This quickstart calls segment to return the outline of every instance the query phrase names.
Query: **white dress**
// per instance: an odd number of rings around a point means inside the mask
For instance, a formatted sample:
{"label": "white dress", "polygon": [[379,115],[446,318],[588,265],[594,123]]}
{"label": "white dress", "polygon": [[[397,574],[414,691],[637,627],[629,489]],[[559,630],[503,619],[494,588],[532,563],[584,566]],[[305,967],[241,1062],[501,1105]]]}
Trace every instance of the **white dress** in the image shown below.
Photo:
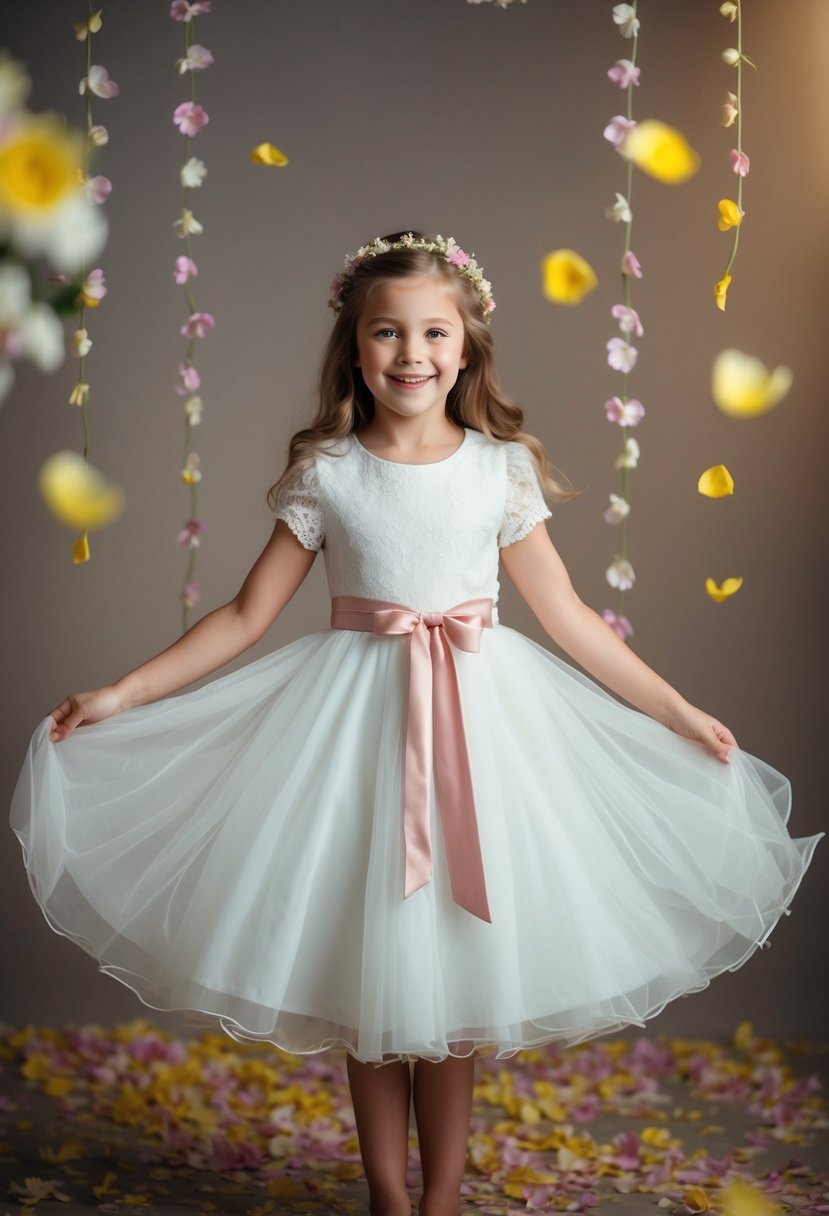
{"label": "white dress", "polygon": [[[621,702],[547,650],[497,621],[497,607],[475,654],[454,648],[491,924],[453,902],[434,784],[431,789],[433,879],[404,899],[402,796],[410,640],[339,628],[313,633],[205,686],[78,730],[62,743],[49,743],[50,718],[37,728],[14,796],[11,823],[20,840],[33,892],[51,927],[81,946],[151,1007],[188,1011],[187,1022],[219,1024],[238,1040],[267,1040],[300,1054],[343,1045],[362,1060],[460,1055],[485,1047],[502,1055],[553,1040],[571,1044],[651,1018],[672,1000],[743,964],[787,910],[821,836],[789,837],[790,786],[786,778],[761,760],[734,748],[729,765]],[[375,457],[351,435],[296,472],[276,511],[309,550],[322,548],[331,595],[366,597],[433,614],[482,596],[497,602],[499,551],[549,516],[525,447],[494,443],[468,427],[459,449],[439,463],[406,466]]]}

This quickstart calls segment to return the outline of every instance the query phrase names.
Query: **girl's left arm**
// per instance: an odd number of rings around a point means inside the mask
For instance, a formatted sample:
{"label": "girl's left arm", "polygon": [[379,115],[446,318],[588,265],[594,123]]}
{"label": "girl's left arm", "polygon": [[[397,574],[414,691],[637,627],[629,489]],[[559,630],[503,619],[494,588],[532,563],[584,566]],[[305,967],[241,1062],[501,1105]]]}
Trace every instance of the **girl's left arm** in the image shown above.
{"label": "girl's left arm", "polygon": [[695,707],[637,656],[602,618],[579,598],[573,587],[567,571],[542,521],[523,539],[500,550],[501,561],[509,577],[550,637],[592,676],[633,705],[675,732],[703,744],[721,761],[727,762],[731,748],[738,745],[733,734],[719,721]]}

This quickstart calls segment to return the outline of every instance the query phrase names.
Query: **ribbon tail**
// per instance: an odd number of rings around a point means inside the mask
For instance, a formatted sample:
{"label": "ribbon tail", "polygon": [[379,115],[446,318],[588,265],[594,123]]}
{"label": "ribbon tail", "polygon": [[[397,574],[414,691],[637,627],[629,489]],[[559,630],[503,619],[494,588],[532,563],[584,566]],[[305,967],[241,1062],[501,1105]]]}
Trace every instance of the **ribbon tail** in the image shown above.
{"label": "ribbon tail", "polygon": [[405,898],[429,883],[432,877],[432,861],[430,811],[432,740],[432,696],[433,678],[430,659],[428,629],[420,622],[410,634],[409,684],[404,769],[404,807],[403,820],[405,859]]}
{"label": "ribbon tail", "polygon": [[477,918],[491,924],[474,798],[456,669],[449,644],[441,629],[434,629],[430,638],[433,676],[434,770],[444,843],[454,901]]}

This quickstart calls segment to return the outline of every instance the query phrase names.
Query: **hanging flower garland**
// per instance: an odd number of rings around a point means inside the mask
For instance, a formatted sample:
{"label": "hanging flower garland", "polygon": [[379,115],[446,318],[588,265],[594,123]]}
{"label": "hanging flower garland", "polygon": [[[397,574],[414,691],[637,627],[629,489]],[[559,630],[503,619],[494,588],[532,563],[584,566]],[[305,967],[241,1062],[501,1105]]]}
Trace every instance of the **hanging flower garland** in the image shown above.
{"label": "hanging flower garland", "polygon": [[[610,367],[622,374],[622,390],[604,403],[607,421],[622,428],[622,449],[613,466],[620,472],[619,493],[611,493],[604,517],[606,522],[621,529],[617,552],[605,573],[606,582],[619,591],[617,613],[606,607],[602,613],[603,618],[624,641],[634,633],[624,609],[625,591],[634,587],[635,573],[628,558],[627,539],[627,523],[630,510],[630,471],[638,466],[640,450],[637,441],[627,433],[630,428],[638,426],[646,412],[641,401],[628,393],[628,377],[637,363],[638,351],[630,339],[642,336],[644,331],[639,315],[632,306],[631,281],[644,277],[641,266],[631,247],[633,220],[632,206],[633,160],[629,158],[626,169],[626,186],[624,194],[617,192],[615,203],[605,211],[608,219],[624,225],[624,247],[620,265],[622,281],[622,303],[612,306],[611,314],[618,324],[621,335],[607,341],[607,360]],[[615,85],[626,92],[626,114],[615,116],[604,130],[604,136],[619,151],[636,126],[633,116],[633,89],[639,85],[640,69],[636,64],[638,45],[639,21],[635,4],[616,4],[611,15],[621,35],[632,41],[630,58],[619,59],[608,71],[608,77]]]}
{"label": "hanging flower garland", "polygon": [[190,141],[209,123],[209,116],[196,100],[196,72],[206,69],[214,62],[212,53],[205,47],[191,41],[194,17],[212,12],[211,0],[171,0],[170,18],[184,25],[184,57],[177,61],[178,73],[190,72],[191,98],[177,106],[173,114],[173,121],[185,139],[183,161],[179,174],[182,193],[182,215],[173,225],[177,237],[185,242],[186,253],[176,258],[173,274],[176,283],[184,287],[189,316],[179,332],[187,339],[185,355],[179,366],[175,392],[184,398],[184,450],[181,478],[189,490],[189,515],[177,537],[177,542],[188,550],[185,572],[179,597],[182,605],[182,632],[188,628],[189,610],[200,600],[200,586],[195,576],[197,551],[206,526],[199,518],[199,488],[202,478],[199,455],[193,450],[193,429],[202,422],[203,404],[198,392],[202,380],[194,361],[195,342],[212,331],[216,322],[212,314],[197,309],[191,281],[198,273],[198,267],[192,256],[192,237],[203,233],[203,228],[188,205],[189,191],[201,187],[207,172],[204,162],[190,154]]}
{"label": "hanging flower garland", "polygon": [[[102,206],[111,194],[112,184],[105,175],[89,176],[93,151],[108,144],[109,136],[105,126],[93,124],[92,97],[107,100],[119,95],[119,86],[111,80],[105,67],[92,64],[92,37],[102,29],[102,11],[93,12],[91,0],[88,0],[89,13],[86,19],[74,23],[76,40],[85,43],[85,75],[79,85],[79,91],[85,100],[85,124],[87,135],[83,160],[82,172],[87,201],[94,206]],[[92,346],[87,327],[86,311],[97,308],[107,293],[103,269],[97,268],[83,274],[83,284],[77,301],[78,311],[77,324],[71,340],[71,349],[78,361],[78,376],[68,402],[81,409],[83,436],[83,457],[88,466],[90,440],[88,407],[90,394],[90,383],[86,374],[86,359]],[[72,559],[76,564],[90,560],[89,529],[87,525],[72,545]]]}
{"label": "hanging flower garland", "polygon": [[720,5],[720,13],[737,26],[737,47],[726,48],[721,55],[722,61],[736,69],[736,94],[729,90],[723,109],[721,124],[728,129],[736,123],[736,148],[732,148],[729,154],[729,161],[732,171],[737,175],[737,199],[725,198],[718,202],[719,217],[718,224],[720,231],[733,230],[732,248],[723,275],[715,285],[714,296],[716,305],[720,310],[725,311],[727,291],[732,280],[731,272],[737,253],[741,226],[745,213],[743,209],[743,183],[750,170],[750,161],[742,146],[742,64],[747,63],[754,69],[755,64],[742,52],[742,17],[741,0],[730,0]]}

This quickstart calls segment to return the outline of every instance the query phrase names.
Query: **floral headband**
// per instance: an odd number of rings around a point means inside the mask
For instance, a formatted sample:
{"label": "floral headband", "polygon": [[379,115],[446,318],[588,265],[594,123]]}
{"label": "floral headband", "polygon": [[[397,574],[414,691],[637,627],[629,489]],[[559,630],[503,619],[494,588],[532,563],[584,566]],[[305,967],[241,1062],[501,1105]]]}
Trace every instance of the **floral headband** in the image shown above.
{"label": "floral headband", "polygon": [[410,232],[394,241],[376,238],[345,258],[345,269],[336,275],[331,285],[329,304],[335,311],[341,310],[344,287],[358,267],[369,258],[397,249],[418,249],[439,254],[450,264],[456,267],[459,273],[471,283],[480,298],[484,320],[488,323],[495,306],[491,293],[491,283],[484,278],[483,273],[473,256],[468,255],[457,244],[453,238],[443,238],[440,234],[432,239],[417,238]]}

